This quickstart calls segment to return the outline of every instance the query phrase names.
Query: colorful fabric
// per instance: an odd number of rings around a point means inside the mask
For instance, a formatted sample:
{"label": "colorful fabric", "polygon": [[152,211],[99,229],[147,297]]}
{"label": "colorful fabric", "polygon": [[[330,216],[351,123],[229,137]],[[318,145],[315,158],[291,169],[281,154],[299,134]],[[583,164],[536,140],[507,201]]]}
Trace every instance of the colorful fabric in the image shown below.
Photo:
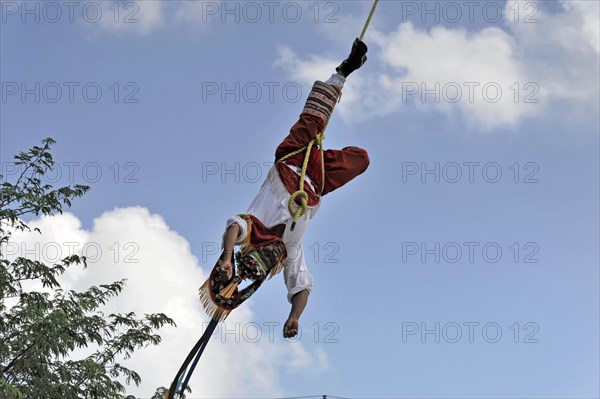
{"label": "colorful fabric", "polygon": [[314,84],[306,102],[303,112],[309,114],[319,117],[325,125],[327,123],[340,96],[340,91],[335,86],[331,86],[321,81],[316,81]]}
{"label": "colorful fabric", "polygon": [[[241,266],[247,268],[241,272],[249,277],[256,276],[255,280],[262,275],[271,277],[277,274],[282,270],[287,254],[286,247],[283,240],[265,225],[256,217],[250,214],[240,215],[238,216],[246,220],[248,233],[246,238],[239,251],[236,255],[236,259],[243,262]],[[243,279],[247,278],[240,274]]]}
{"label": "colorful fabric", "polygon": [[[209,277],[199,290],[199,296],[204,309],[212,319],[221,321],[225,319],[231,311],[239,306],[253,294],[267,278],[271,278],[282,270],[287,256],[287,252],[283,240],[276,235],[258,219],[251,215],[238,215],[245,223],[245,236],[239,252],[232,256],[232,264],[234,268],[234,277],[228,281],[222,281],[219,275],[218,262],[213,269]],[[238,286],[244,279],[253,281],[245,288],[240,290]],[[236,262],[238,270],[236,274]]]}
{"label": "colorful fabric", "polygon": [[[299,187],[299,173],[291,169],[290,166],[295,166],[286,164],[287,161],[276,165],[277,170],[287,190],[290,194],[294,193]],[[308,196],[308,206],[314,206],[318,205],[320,201],[320,197],[311,187],[309,183],[305,180],[304,185],[305,191]],[[298,196],[295,201],[297,205],[301,205],[301,200]]]}
{"label": "colorful fabric", "polygon": [[[366,150],[356,147],[346,147],[340,150],[329,149],[324,151],[325,174],[325,181],[323,185],[320,149],[312,147],[309,162],[307,169],[307,174],[317,190],[323,189],[321,196],[328,194],[346,184],[365,171],[369,165],[369,157]],[[305,157],[304,152],[293,156],[280,163],[276,162],[286,155],[304,147],[318,135],[324,129],[324,123],[320,118],[310,114],[303,113],[291,129],[289,134],[277,148],[275,154],[276,167],[287,190],[291,194],[298,190],[300,177],[285,165],[291,165],[301,168]],[[305,182],[305,190],[309,196],[309,205],[315,206],[318,202],[318,195]]]}

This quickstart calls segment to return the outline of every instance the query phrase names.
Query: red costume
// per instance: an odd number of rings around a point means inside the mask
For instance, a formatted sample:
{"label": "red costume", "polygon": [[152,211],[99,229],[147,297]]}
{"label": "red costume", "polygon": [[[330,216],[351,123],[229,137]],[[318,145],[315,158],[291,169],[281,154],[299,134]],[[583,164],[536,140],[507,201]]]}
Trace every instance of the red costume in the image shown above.
{"label": "red costume", "polygon": [[[312,89],[300,118],[291,129],[290,133],[278,147],[275,153],[275,161],[278,173],[290,194],[296,192],[299,188],[299,175],[278,161],[287,155],[306,146],[318,136],[324,129],[338,100],[341,93],[341,87],[334,85],[317,81]],[[313,206],[319,203],[319,195],[325,195],[339,188],[365,171],[370,163],[367,152],[363,149],[355,147],[346,147],[341,150],[325,150],[323,154],[324,170],[324,183],[320,149],[312,146],[306,173],[317,191],[311,190],[309,185],[305,183],[305,190],[309,195],[308,205]],[[283,163],[301,168],[307,154],[303,151],[286,159]]]}
{"label": "red costume", "polygon": [[[325,174],[325,183],[321,195],[326,195],[347,183],[365,171],[369,165],[369,158],[366,150],[356,147],[346,147],[341,150],[334,150],[330,149],[324,151]],[[299,119],[291,129],[289,134],[278,147],[275,153],[276,162],[286,155],[305,146],[311,141],[323,130],[325,122],[317,116],[302,112]],[[322,185],[322,171],[320,149],[312,147],[309,162],[307,169],[307,174],[314,184],[317,191]],[[277,167],[278,172],[290,194],[298,190],[299,186],[299,176],[290,169],[279,163]],[[285,160],[284,163],[301,168],[306,154],[302,152]],[[309,205],[315,205],[315,194],[308,185],[304,186],[309,195]]]}

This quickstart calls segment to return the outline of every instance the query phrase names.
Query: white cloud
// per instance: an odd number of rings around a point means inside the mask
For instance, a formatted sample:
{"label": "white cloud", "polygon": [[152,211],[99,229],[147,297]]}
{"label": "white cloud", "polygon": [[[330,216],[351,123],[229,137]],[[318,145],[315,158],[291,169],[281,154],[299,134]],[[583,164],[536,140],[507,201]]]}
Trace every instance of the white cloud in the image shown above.
{"label": "white cloud", "polygon": [[[143,379],[141,388],[129,387],[128,393],[143,397],[150,397],[158,386],[168,386],[185,357],[202,333],[203,324],[208,321],[197,298],[197,290],[206,278],[208,269],[199,266],[198,260],[192,253],[188,241],[170,228],[162,217],[151,213],[144,207],[110,210],[94,220],[93,228],[89,231],[83,229],[77,217],[68,213],[59,216],[42,218],[29,223],[30,227],[38,227],[43,233],[14,234],[13,240],[18,246],[8,248],[12,256],[21,255],[24,247],[28,252],[26,256],[44,261],[56,260],[74,252],[88,256],[89,266],[85,270],[75,267],[66,273],[62,281],[67,289],[84,290],[93,285],[108,283],[125,278],[128,280],[125,290],[105,308],[105,312],[135,312],[139,316],[148,313],[164,312],[176,321],[178,328],[167,327],[159,332],[163,339],[162,344],[138,351],[126,365],[139,372]],[[298,372],[311,372],[315,369],[324,370],[328,367],[327,356],[323,351],[309,352],[300,343],[290,344],[280,338],[281,325],[270,331],[268,326],[253,324],[253,313],[249,303],[243,305],[233,313],[226,322],[226,330],[238,332],[226,334],[224,330],[213,337],[190,383],[194,397],[269,396],[284,394],[279,382],[281,371],[291,365]],[[256,340],[259,329],[262,335]]]}
{"label": "white cloud", "polygon": [[[113,33],[119,33],[148,34],[165,25],[166,14],[165,16],[166,4],[162,1],[151,1],[135,0],[137,1],[117,2],[104,2],[94,3],[95,7],[87,7],[93,11],[87,12],[88,16],[84,18],[88,27],[104,32]],[[99,20],[95,23],[89,23],[95,21],[99,16]]]}
{"label": "white cloud", "polygon": [[[274,63],[275,67],[281,68],[286,70],[292,79],[301,85],[307,96],[315,80],[327,80],[341,62],[340,60],[318,55],[312,55],[306,60],[299,57],[293,50],[285,46],[278,48],[278,56]],[[341,101],[336,107],[336,112],[346,119],[355,118],[367,109],[371,111],[367,104],[372,103],[379,103],[376,101],[369,101],[368,97],[374,93],[364,88],[369,79],[357,74],[351,76],[352,82],[344,87]]]}
{"label": "white cloud", "polygon": [[317,374],[329,369],[329,363],[327,353],[321,349],[318,349],[316,355],[310,353],[303,347],[299,345],[294,345],[291,347],[293,355],[291,361],[288,365],[292,371],[304,370],[308,369]]}
{"label": "white cloud", "polygon": [[195,1],[183,1],[178,4],[175,13],[175,19],[178,21],[192,23],[198,26],[206,25],[210,19],[211,13],[216,5],[216,2],[208,1],[199,0]]}
{"label": "white cloud", "polygon": [[[472,34],[463,29],[434,28],[429,31],[417,29],[409,22],[399,26],[396,32],[387,35],[377,34],[373,39],[382,49],[380,62],[394,70],[395,74],[382,74],[382,80],[385,90],[393,90],[396,94],[396,100],[392,105],[398,107],[407,101],[431,102],[436,110],[448,114],[452,113],[458,108],[473,123],[483,123],[488,127],[505,124],[513,125],[523,117],[534,112],[534,108],[515,101],[510,88],[517,82],[529,82],[528,78],[519,64],[513,57],[513,42],[510,36],[499,28],[491,27]],[[427,95],[431,91],[435,95]]]}
{"label": "white cloud", "polygon": [[[403,111],[408,103],[428,112],[434,110],[451,118],[460,114],[468,127],[476,126],[487,130],[499,127],[514,127],[525,118],[541,115],[549,110],[553,102],[579,100],[573,106],[584,107],[598,96],[598,69],[599,35],[598,2],[576,1],[562,1],[563,11],[553,14],[544,11],[536,2],[507,2],[504,15],[508,31],[495,26],[467,32],[466,28],[437,26],[429,29],[416,27],[410,22],[400,24],[392,32],[378,32],[372,26],[367,42],[371,47],[367,67],[349,78],[339,110],[342,117],[349,122]],[[275,64],[286,68],[292,77],[307,83],[316,78],[325,79],[332,70],[336,62],[321,56],[298,57],[290,48],[282,48]],[[538,23],[523,23],[524,16],[531,16]],[[516,7],[521,9],[520,18],[514,18]],[[535,7],[535,15],[530,14],[532,3]]]}
{"label": "white cloud", "polygon": [[85,24],[98,32],[120,34],[124,33],[145,35],[157,32],[165,28],[178,28],[185,25],[203,28],[211,21],[217,21],[221,19],[216,11],[220,9],[220,5],[212,1],[197,0],[189,1],[136,0],[121,2],[102,2],[91,8],[89,19],[84,17],[85,22],[95,21],[96,8],[100,8],[101,17],[97,23],[87,23]]}
{"label": "white cloud", "polygon": [[[518,45],[517,56],[524,69],[539,83],[545,97],[550,100],[576,100],[580,104],[598,97],[598,56],[600,52],[600,22],[599,11],[600,3],[595,1],[560,1],[563,11],[556,13],[545,12],[541,5],[536,6],[535,23],[517,23],[513,20],[506,20]],[[534,4],[538,3],[519,1],[508,2],[506,7],[525,7],[527,3]]]}
{"label": "white cloud", "polygon": [[575,50],[585,53],[591,51],[600,52],[600,22],[599,11],[600,3],[596,1],[574,0],[569,1],[563,0],[559,2],[562,8],[562,12],[550,13],[544,10],[543,5],[538,1],[533,2],[529,0],[513,0],[508,2],[506,8],[520,8],[525,15],[525,7],[532,9],[531,5],[536,3],[534,15],[531,11],[529,13],[533,19],[534,23],[525,23],[517,22],[506,13],[507,21],[511,25],[511,30],[515,32],[523,42],[529,42],[533,39],[540,44],[544,42],[548,45],[558,43],[567,50]]}
{"label": "white cloud", "polygon": [[288,47],[282,47],[278,50],[279,54],[278,58],[275,62],[275,66],[284,68],[289,70],[292,76],[296,79],[305,82],[313,82],[316,77],[326,77],[330,76],[332,72],[339,64],[339,60],[336,60],[317,55],[310,55],[307,60],[303,60]]}

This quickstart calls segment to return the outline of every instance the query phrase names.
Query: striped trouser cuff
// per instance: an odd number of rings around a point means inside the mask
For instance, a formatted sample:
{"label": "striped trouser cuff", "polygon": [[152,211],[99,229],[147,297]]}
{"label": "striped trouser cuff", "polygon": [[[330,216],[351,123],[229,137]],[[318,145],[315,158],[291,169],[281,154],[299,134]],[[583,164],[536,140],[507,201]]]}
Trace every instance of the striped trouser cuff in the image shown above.
{"label": "striped trouser cuff", "polygon": [[303,112],[320,117],[323,121],[325,125],[331,116],[331,115],[340,95],[338,89],[321,81],[316,81],[314,84],[306,102]]}

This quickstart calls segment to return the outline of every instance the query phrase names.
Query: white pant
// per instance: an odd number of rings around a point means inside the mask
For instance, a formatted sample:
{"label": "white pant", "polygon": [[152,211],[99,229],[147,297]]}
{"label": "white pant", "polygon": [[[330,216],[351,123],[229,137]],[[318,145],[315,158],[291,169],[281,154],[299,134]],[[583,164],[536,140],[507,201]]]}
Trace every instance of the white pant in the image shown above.
{"label": "white pant", "polygon": [[[282,238],[286,246],[288,256],[284,266],[284,278],[288,293],[287,297],[289,302],[296,293],[306,290],[310,293],[314,285],[312,276],[308,270],[305,260],[302,247],[302,237],[309,221],[317,212],[319,205],[308,207],[307,212],[297,220],[294,231],[290,231],[293,218],[288,209],[290,194],[282,182],[275,166],[273,166],[259,192],[246,212],[256,217],[265,225],[270,228],[283,224],[287,225]],[[240,232],[237,238],[236,244],[241,244],[246,237],[248,229],[247,222],[237,215],[227,220],[227,227],[236,222],[240,227]],[[287,165],[298,173],[298,168]],[[313,186],[311,180],[306,176],[309,185]]]}

